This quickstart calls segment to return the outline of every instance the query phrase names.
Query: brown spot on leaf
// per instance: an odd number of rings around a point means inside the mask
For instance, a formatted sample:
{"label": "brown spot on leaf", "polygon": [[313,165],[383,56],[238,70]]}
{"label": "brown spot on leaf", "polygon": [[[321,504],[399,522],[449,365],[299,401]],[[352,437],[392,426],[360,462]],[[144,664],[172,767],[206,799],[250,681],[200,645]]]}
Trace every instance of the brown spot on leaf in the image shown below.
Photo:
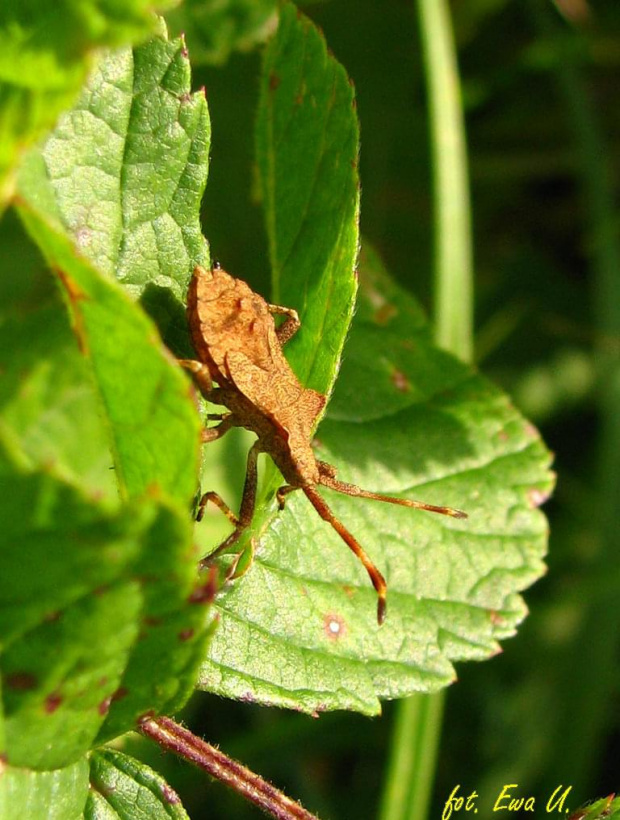
{"label": "brown spot on leaf", "polygon": [[524,426],[524,431],[525,435],[533,438],[537,440],[540,439],[540,434],[537,428],[531,423],[527,422]]}
{"label": "brown spot on leaf", "polygon": [[280,78],[273,70],[269,76],[269,90],[273,91],[277,90],[281,82]]}
{"label": "brown spot on leaf", "polygon": [[178,636],[180,641],[184,642],[190,640],[194,637],[195,631],[193,628],[188,628],[181,631]]}
{"label": "brown spot on leaf", "polygon": [[20,691],[27,691],[36,688],[37,680],[33,674],[26,672],[17,672],[6,675],[5,684],[8,688]]}
{"label": "brown spot on leaf", "polygon": [[411,391],[411,385],[405,374],[401,371],[396,369],[391,373],[391,380],[398,391],[405,393]]}
{"label": "brown spot on leaf", "polygon": [[128,695],[128,688],[120,686],[112,695],[111,698],[111,702],[116,702],[121,700]]}
{"label": "brown spot on leaf", "polygon": [[505,620],[503,616],[495,610],[490,610],[489,615],[491,622],[494,626],[500,626],[504,624]]}
{"label": "brown spot on leaf", "polygon": [[346,622],[344,620],[340,615],[333,613],[329,613],[324,616],[323,623],[323,628],[326,635],[332,641],[340,640],[346,634],[347,630]]}
{"label": "brown spot on leaf", "polygon": [[98,713],[103,716],[107,714],[113,699],[113,696],[108,696],[101,701],[98,706]]}
{"label": "brown spot on leaf", "polygon": [[374,312],[373,317],[374,322],[379,325],[385,325],[389,323],[393,317],[397,315],[398,311],[396,307],[391,303],[385,302]]}
{"label": "brown spot on leaf", "polygon": [[188,602],[192,604],[209,604],[213,602],[218,588],[218,571],[216,566],[209,567],[209,574],[206,583],[195,588],[188,598]]}
{"label": "brown spot on leaf", "polygon": [[82,225],[75,230],[74,235],[76,244],[81,248],[87,247],[92,244],[93,233],[91,229],[86,225]]}
{"label": "brown spot on leaf", "polygon": [[547,501],[550,496],[550,490],[542,490],[538,488],[531,488],[528,492],[528,497],[530,504],[533,508],[539,507]]}
{"label": "brown spot on leaf", "polygon": [[46,697],[44,707],[46,713],[51,714],[55,712],[63,702],[63,697],[58,693],[52,693]]}

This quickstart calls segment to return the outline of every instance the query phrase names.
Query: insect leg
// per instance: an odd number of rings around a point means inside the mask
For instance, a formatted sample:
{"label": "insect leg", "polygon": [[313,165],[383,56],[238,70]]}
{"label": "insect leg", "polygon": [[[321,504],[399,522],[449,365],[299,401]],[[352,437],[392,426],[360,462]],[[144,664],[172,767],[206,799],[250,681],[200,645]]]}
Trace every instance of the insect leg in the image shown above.
{"label": "insect leg", "polygon": [[238,526],[239,520],[237,516],[230,508],[217,492],[213,491],[207,491],[201,498],[198,507],[198,511],[196,515],[196,521],[201,521],[204,515],[205,508],[210,501],[212,503],[220,509],[234,526]]}
{"label": "insect leg", "polygon": [[377,593],[378,598],[377,609],[377,619],[379,626],[384,622],[386,611],[386,605],[387,585],[384,577],[358,542],[333,513],[329,507],[313,486],[305,485],[301,488],[321,517],[332,526],[364,566]]}
{"label": "insect leg", "polygon": [[[217,493],[206,493],[201,500],[199,508],[203,509],[210,500],[224,512],[235,527],[232,533],[211,553],[200,562],[201,567],[207,566],[217,557],[229,549],[239,539],[243,532],[251,523],[255,506],[257,483],[257,459],[261,450],[258,440],[249,451],[246,470],[246,475],[239,515],[237,517],[222,500]],[[203,503],[205,496],[209,496]]]}
{"label": "insect leg", "polygon": [[467,513],[457,509],[445,506],[437,506],[414,500],[389,496],[361,489],[356,485],[343,482],[335,478],[335,469],[329,465],[319,462],[320,479],[319,483],[341,493],[351,496],[369,499],[417,509],[425,510],[460,519],[468,518]]}
{"label": "insect leg", "polygon": [[246,475],[239,515],[239,525],[244,528],[250,525],[253,515],[255,506],[257,485],[257,468],[258,456],[261,451],[260,441],[256,441],[250,449],[248,456],[246,468]]}
{"label": "insect leg", "polygon": [[275,305],[268,304],[268,308],[271,314],[284,315],[288,318],[276,329],[276,335],[281,346],[291,339],[300,327],[300,321],[297,312],[293,309]]}
{"label": "insect leg", "polygon": [[223,416],[219,414],[209,414],[206,418],[217,418],[221,419],[220,424],[209,428],[203,428],[201,435],[201,439],[202,443],[208,443],[222,437],[230,428],[236,424],[236,420],[233,414],[227,414]]}
{"label": "insect leg", "polygon": [[195,360],[181,359],[177,361],[182,367],[191,373],[194,382],[203,396],[207,400],[211,399],[214,388],[208,367],[203,363]]}
{"label": "insect leg", "polygon": [[[190,372],[195,383],[203,397],[213,403],[218,404],[218,400],[221,394],[220,388],[214,387],[208,367],[204,364],[195,360],[178,360],[180,365]],[[203,429],[201,436],[202,443],[207,443],[215,440],[219,438],[233,426],[237,425],[233,414],[207,414],[207,420],[219,420],[221,423],[215,427],[207,428]]]}
{"label": "insect leg", "polygon": [[300,486],[288,485],[284,485],[277,490],[276,497],[279,509],[280,510],[284,510],[287,495],[296,490],[300,489]]}

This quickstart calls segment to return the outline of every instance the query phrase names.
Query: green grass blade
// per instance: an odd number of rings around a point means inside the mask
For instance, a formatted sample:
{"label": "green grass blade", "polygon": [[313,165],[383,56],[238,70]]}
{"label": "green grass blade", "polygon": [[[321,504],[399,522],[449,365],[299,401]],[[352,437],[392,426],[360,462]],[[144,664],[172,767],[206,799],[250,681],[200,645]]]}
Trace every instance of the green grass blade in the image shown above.
{"label": "green grass blade", "polygon": [[473,350],[473,305],[471,221],[465,133],[457,65],[448,7],[445,0],[418,0],[420,28],[426,71],[434,176],[435,230],[435,335],[438,344],[466,361],[471,361]]}
{"label": "green grass blade", "polygon": [[[444,0],[418,0],[417,5],[426,71],[434,174],[435,216],[435,339],[437,344],[465,361],[471,361],[473,354],[473,276],[471,222],[466,144],[457,61],[448,7]],[[441,731],[441,720],[445,696],[443,692],[428,695],[416,695],[398,704],[380,820],[401,820],[427,818],[435,764]]]}
{"label": "green grass blade", "polygon": [[397,705],[397,709],[386,782],[380,816],[380,820],[416,820],[426,816],[437,756],[437,741],[440,735],[444,701],[443,692],[428,696],[413,696],[402,701]]}

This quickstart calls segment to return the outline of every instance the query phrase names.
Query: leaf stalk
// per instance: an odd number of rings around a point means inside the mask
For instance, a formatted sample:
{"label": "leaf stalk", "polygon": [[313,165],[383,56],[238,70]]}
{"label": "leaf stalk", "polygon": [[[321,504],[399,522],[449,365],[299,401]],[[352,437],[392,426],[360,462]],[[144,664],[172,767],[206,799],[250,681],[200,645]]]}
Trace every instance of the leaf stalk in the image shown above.
{"label": "leaf stalk", "polygon": [[174,753],[197,766],[273,817],[279,820],[318,820],[315,816],[264,779],[240,763],[198,737],[168,717],[147,717],[139,723],[140,732],[155,741],[159,746]]}

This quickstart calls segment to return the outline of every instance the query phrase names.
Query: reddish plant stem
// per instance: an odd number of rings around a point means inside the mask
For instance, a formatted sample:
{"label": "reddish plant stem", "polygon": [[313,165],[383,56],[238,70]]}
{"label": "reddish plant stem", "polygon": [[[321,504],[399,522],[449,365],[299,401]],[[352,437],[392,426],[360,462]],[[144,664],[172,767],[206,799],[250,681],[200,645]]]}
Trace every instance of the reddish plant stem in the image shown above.
{"label": "reddish plant stem", "polygon": [[302,806],[240,763],[232,759],[216,748],[194,735],[189,731],[169,718],[163,716],[155,718],[146,718],[139,723],[140,731],[164,748],[193,763],[278,820],[319,820],[316,816],[305,810]]}

